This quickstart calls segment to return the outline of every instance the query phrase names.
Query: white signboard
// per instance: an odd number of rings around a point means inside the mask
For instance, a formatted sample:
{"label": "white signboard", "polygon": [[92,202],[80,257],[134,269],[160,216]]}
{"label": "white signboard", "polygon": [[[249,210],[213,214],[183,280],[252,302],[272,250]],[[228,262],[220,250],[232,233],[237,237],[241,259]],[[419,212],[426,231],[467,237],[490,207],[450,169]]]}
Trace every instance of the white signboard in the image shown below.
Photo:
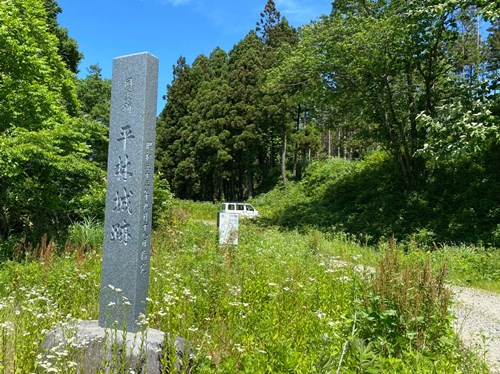
{"label": "white signboard", "polygon": [[219,244],[225,244],[238,245],[238,229],[239,215],[235,213],[229,213],[219,212],[219,221],[218,219],[219,227]]}

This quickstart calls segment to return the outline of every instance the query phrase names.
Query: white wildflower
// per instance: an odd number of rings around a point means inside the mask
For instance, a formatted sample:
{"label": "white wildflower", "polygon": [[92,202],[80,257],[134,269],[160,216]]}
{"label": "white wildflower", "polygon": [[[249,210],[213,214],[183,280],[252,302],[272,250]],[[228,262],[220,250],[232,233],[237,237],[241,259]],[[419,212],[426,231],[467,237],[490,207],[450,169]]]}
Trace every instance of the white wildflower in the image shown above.
{"label": "white wildflower", "polygon": [[342,282],[346,282],[351,281],[351,278],[347,276],[343,276],[336,279]]}

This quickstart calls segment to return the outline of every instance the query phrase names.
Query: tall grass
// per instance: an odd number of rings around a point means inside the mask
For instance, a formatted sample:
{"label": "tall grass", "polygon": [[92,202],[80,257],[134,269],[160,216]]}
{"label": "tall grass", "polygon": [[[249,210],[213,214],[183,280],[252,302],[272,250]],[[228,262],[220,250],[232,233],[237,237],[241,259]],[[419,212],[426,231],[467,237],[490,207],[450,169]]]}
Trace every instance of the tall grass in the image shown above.
{"label": "tall grass", "polygon": [[405,349],[411,348],[419,351],[430,352],[446,348],[454,348],[453,341],[443,340],[451,335],[451,318],[448,312],[451,303],[450,290],[445,286],[446,264],[442,265],[436,272],[432,271],[429,259],[418,261],[405,261],[399,249],[395,245],[393,241],[385,250],[370,284],[363,292],[360,334],[366,338],[377,336],[375,345],[380,351],[393,355],[400,356]]}
{"label": "tall grass", "polygon": [[217,219],[217,213],[220,208],[220,205],[216,203],[204,202],[197,202],[186,200],[180,200],[177,199],[173,200],[171,209],[172,211],[171,215],[172,219],[180,218],[187,219],[201,220],[214,221]]}
{"label": "tall grass", "polygon": [[82,221],[72,224],[68,230],[68,240],[67,245],[83,249],[84,251],[99,250],[102,246],[104,238],[104,229],[102,223],[91,217],[85,217]]}
{"label": "tall grass", "polygon": [[[409,273],[401,253],[387,252],[379,266],[387,270],[372,275],[368,267],[362,267],[364,256],[374,263],[376,255],[342,237],[327,235],[315,230],[282,232],[276,229],[259,227],[248,221],[241,222],[239,246],[235,248],[219,248],[216,228],[198,220],[177,220],[176,226],[159,230],[154,235],[147,326],[189,339],[194,348],[193,373],[315,373],[394,372],[479,373],[486,372],[478,361],[461,351],[453,333],[448,327],[447,300],[444,295],[441,276],[424,267]],[[68,365],[47,367],[42,355],[41,343],[48,330],[58,323],[75,319],[97,319],[99,298],[100,253],[91,249],[82,254],[66,253],[51,256],[51,262],[31,258],[20,263],[4,262],[0,269],[0,372],[63,372],[75,372],[71,359],[61,352],[60,362]],[[434,337],[442,343],[430,345],[428,340]],[[393,320],[390,310],[396,310],[397,321]],[[375,323],[369,319],[375,314],[379,320]],[[412,304],[420,299],[417,310]],[[432,306],[423,305],[433,299]]]}
{"label": "tall grass", "polygon": [[437,250],[432,252],[431,255],[434,263],[441,263],[446,262],[448,265],[448,277],[449,281],[459,285],[480,288],[495,292],[500,293],[500,251],[496,249],[487,249],[479,247],[462,245],[460,246],[444,246]]}

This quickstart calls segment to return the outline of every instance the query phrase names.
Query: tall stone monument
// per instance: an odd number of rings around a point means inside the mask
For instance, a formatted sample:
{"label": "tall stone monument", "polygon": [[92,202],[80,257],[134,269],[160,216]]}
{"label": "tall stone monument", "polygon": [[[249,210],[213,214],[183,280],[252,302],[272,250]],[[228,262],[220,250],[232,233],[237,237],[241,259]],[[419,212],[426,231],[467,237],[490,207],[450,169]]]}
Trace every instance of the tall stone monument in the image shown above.
{"label": "tall stone monument", "polygon": [[43,344],[46,351],[51,353],[45,357],[50,361],[54,350],[76,345],[72,350],[78,373],[120,372],[124,369],[151,374],[159,374],[165,372],[189,372],[191,348],[188,342],[179,337],[171,338],[169,334],[152,328],[143,328],[137,323],[141,314],[145,315],[149,281],[155,134],[158,70],[158,59],[147,52],[115,58],[113,62],[111,107],[104,240],[100,301],[99,320],[77,321],[68,328],[57,326],[49,332]]}
{"label": "tall stone monument", "polygon": [[141,314],[145,315],[149,278],[154,162],[156,112],[158,77],[158,59],[147,52],[115,58],[113,62],[111,107],[108,156],[104,240],[100,299],[99,326],[116,328],[134,332],[138,330],[137,322]]}

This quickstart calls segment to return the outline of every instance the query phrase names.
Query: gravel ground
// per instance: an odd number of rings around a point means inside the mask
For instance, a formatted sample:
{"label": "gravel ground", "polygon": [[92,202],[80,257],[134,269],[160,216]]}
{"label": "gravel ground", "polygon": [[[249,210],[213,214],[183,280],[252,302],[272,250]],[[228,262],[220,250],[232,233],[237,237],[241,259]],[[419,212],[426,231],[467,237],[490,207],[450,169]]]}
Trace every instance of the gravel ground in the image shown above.
{"label": "gravel ground", "polygon": [[452,309],[457,318],[454,324],[455,330],[466,346],[478,349],[480,353],[484,353],[486,360],[490,366],[491,372],[496,374],[500,374],[500,294],[496,294],[474,289],[463,287],[452,286],[451,288],[455,301]]}

